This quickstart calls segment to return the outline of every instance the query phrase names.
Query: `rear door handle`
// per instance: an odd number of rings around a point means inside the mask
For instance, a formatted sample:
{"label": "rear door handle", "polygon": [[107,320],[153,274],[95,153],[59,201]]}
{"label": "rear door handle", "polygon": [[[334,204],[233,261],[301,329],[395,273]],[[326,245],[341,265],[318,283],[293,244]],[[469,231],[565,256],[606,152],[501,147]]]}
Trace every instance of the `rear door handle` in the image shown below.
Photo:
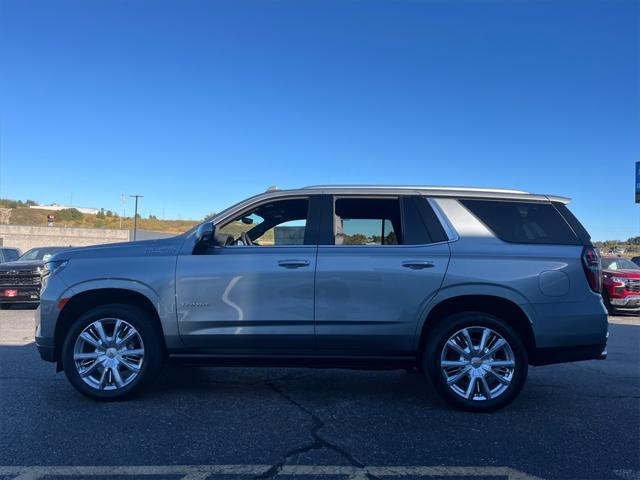
{"label": "rear door handle", "polygon": [[435,266],[434,262],[430,261],[403,261],[401,266],[408,268],[416,270],[429,268],[433,268]]}
{"label": "rear door handle", "polygon": [[310,262],[307,260],[297,260],[291,259],[293,260],[282,260],[278,261],[278,265],[281,267],[285,268],[292,269],[309,266]]}

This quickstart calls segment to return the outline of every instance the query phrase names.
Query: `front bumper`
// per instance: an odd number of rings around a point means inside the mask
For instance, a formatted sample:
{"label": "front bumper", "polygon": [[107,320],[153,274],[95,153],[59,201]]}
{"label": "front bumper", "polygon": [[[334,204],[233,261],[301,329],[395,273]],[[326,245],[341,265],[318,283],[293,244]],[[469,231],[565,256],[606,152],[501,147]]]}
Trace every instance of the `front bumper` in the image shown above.
{"label": "front bumper", "polygon": [[640,295],[628,295],[621,298],[610,298],[609,300],[611,305],[619,307],[628,308],[640,308]]}
{"label": "front bumper", "polygon": [[[18,286],[0,286],[0,304],[24,304],[29,303],[34,304],[38,304],[40,300],[40,288],[26,288]],[[14,292],[10,295],[6,294],[9,292]]]}

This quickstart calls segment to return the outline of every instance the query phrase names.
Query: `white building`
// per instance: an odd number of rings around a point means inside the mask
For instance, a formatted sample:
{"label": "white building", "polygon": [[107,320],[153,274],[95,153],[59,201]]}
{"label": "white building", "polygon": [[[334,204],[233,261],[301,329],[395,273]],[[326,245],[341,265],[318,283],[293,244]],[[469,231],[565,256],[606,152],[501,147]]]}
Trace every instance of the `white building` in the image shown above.
{"label": "white building", "polygon": [[97,215],[100,211],[100,209],[93,208],[77,207],[68,206],[60,205],[54,203],[50,205],[42,205],[30,206],[30,208],[51,211],[57,211],[74,208],[80,212],[84,214]]}

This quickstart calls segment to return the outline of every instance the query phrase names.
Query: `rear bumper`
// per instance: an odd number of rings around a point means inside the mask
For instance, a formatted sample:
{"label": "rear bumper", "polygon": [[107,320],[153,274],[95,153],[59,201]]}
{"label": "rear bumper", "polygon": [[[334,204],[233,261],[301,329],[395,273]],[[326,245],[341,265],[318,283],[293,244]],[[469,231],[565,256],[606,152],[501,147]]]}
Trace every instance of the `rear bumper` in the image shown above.
{"label": "rear bumper", "polygon": [[537,366],[571,362],[589,360],[604,360],[607,356],[606,344],[592,345],[588,346],[551,348],[537,349],[528,362],[532,365]]}
{"label": "rear bumper", "polygon": [[621,298],[609,298],[610,304],[617,307],[630,308],[640,308],[640,295],[628,295]]}
{"label": "rear bumper", "polygon": [[604,343],[594,345],[578,346],[573,346],[546,348],[538,348],[530,355],[529,362],[532,365],[537,366],[588,360],[605,360],[608,354],[607,349],[607,345],[609,334],[607,329]]}

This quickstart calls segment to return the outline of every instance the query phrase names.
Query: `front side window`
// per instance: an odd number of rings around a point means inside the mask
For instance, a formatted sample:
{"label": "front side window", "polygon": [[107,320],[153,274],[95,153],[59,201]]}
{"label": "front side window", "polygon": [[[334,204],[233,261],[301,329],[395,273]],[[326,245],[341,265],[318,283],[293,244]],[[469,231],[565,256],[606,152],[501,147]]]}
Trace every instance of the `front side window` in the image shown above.
{"label": "front side window", "polygon": [[247,212],[240,215],[218,228],[217,234],[223,238],[227,245],[248,246],[275,246],[304,245],[309,206],[309,200],[305,199],[293,199],[281,200],[264,203]]}
{"label": "front side window", "polygon": [[334,229],[335,245],[367,245],[371,246],[382,245],[397,245],[401,243],[401,224],[400,203],[397,199],[361,198],[338,198],[335,202]]}

